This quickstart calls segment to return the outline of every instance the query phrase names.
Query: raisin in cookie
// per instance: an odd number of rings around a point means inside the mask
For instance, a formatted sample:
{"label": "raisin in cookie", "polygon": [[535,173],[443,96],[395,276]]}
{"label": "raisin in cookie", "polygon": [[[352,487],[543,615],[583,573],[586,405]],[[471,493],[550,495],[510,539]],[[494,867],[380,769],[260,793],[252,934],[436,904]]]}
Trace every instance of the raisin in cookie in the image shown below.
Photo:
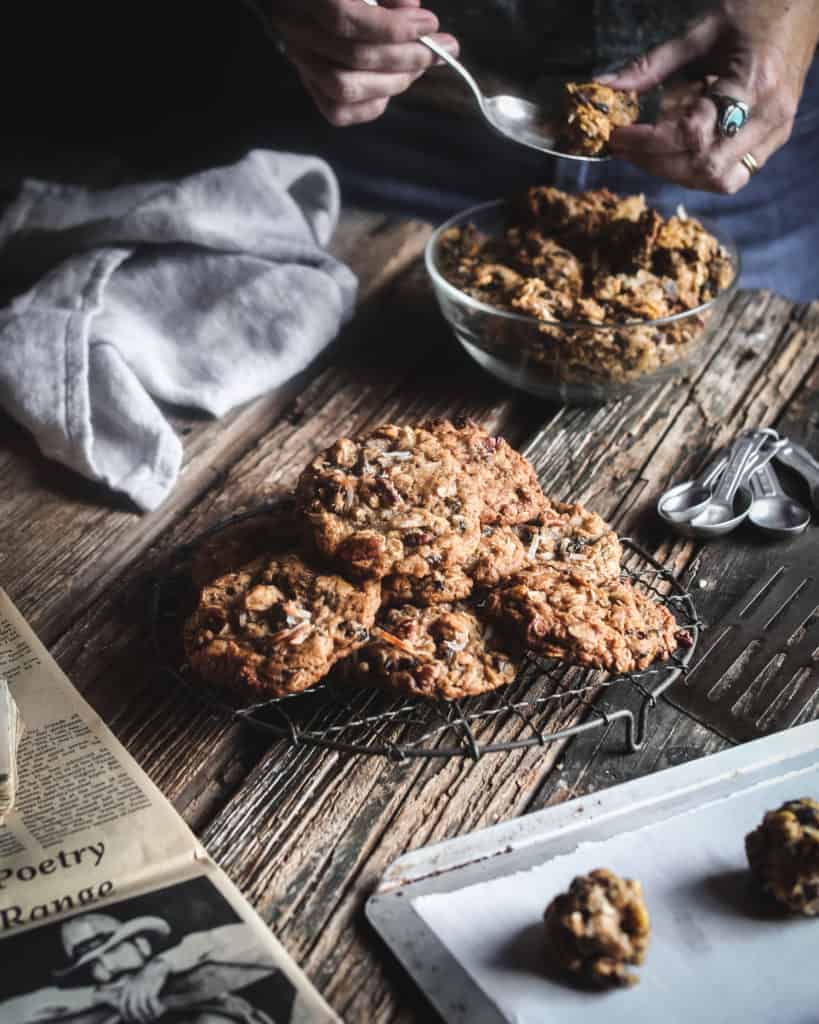
{"label": "raisin in cookie", "polygon": [[453,421],[434,419],[421,424],[445,448],[457,459],[470,479],[474,480],[482,501],[481,521],[485,523],[507,524],[525,522],[545,507],[546,502],[532,465],[502,438],[491,435],[471,420],[461,419]]}
{"label": "raisin in cookie", "polygon": [[680,630],[672,614],[662,605],[651,600],[628,582],[604,577],[590,570],[557,564],[520,572],[489,595],[484,608],[529,650],[575,664],[619,673],[644,669],[656,659],[666,659],[678,647]]}
{"label": "raisin in cookie", "polygon": [[567,892],[561,893],[552,900],[544,912],[544,920],[547,957],[584,984],[597,988],[634,985],[638,980],[637,976],[627,970],[628,966],[643,964],[650,936],[650,920],[639,882],[619,877],[608,869],[602,868],[574,878]]}
{"label": "raisin in cookie", "polygon": [[338,561],[356,576],[381,578],[392,573],[421,576],[462,564],[478,546],[480,501],[476,487],[449,449],[427,430],[405,426],[384,425],[355,440],[343,438],[315,458],[301,474],[296,488],[297,509],[305,518],[319,552]]}
{"label": "raisin in cookie", "polygon": [[778,809],[767,812],[760,825],[745,837],[745,847],[751,871],[765,892],[790,912],[811,916],[819,915],[819,802],[808,797],[785,802]]}
{"label": "raisin in cookie", "polygon": [[303,691],[321,679],[335,662],[366,642],[380,603],[380,585],[372,580],[356,585],[310,566],[298,554],[286,554],[273,558],[264,555],[234,573],[225,574],[203,588],[197,608],[185,625],[184,642],[190,664],[207,681],[244,693],[252,699],[263,699]]}
{"label": "raisin in cookie", "polygon": [[486,692],[510,683],[515,677],[519,663],[517,658],[500,649],[492,639],[488,628],[466,606],[455,604],[421,608],[408,605],[386,611],[372,631],[374,639],[359,652],[357,671],[360,682],[372,683],[404,695],[453,700]]}

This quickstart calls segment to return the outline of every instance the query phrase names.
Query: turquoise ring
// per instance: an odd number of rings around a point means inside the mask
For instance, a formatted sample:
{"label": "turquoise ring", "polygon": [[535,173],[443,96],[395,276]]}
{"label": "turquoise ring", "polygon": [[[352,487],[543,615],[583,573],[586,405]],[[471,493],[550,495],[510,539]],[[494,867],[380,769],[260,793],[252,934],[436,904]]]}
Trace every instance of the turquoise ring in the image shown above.
{"label": "turquoise ring", "polygon": [[706,95],[713,101],[717,109],[717,132],[724,137],[733,137],[744,127],[750,117],[750,108],[746,103],[733,97],[713,91],[707,91]]}

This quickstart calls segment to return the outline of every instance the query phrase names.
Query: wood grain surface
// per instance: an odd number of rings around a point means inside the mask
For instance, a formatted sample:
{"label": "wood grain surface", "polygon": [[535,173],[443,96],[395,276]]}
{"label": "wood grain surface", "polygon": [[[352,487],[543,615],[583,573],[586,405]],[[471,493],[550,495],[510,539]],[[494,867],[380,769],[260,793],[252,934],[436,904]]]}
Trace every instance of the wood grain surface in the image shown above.
{"label": "wood grain surface", "polygon": [[[430,226],[349,210],[334,242],[335,251],[352,265],[361,279],[359,311],[333,347],[286,389],[215,421],[175,411],[174,422],[185,441],[185,466],[177,490],[160,510],[143,516],[42,458],[26,433],[0,418],[0,580],[71,678],[164,791],[338,1012],[351,1022],[405,1022],[437,1019],[363,920],[363,904],[391,860],[409,850],[715,751],[729,740],[673,703],[675,688],[651,711],[647,741],[638,753],[624,753],[622,730],[613,725],[571,740],[472,759],[392,761],[286,744],[223,718],[174,688],[156,665],[147,629],[148,584],[175,551],[209,524],[289,490],[309,456],[340,436],[389,419],[408,422],[429,414],[468,414],[525,451],[549,495],[585,501],[675,572],[694,593],[703,623],[715,623],[741,592],[770,567],[805,556],[816,543],[816,527],[785,545],[762,542],[749,527],[705,545],[667,534],[652,512],[659,491],[696,471],[710,453],[744,427],[770,424],[819,451],[819,304],[801,307],[766,293],[738,293],[689,374],[657,385],[640,396],[597,408],[556,407],[507,389],[478,369],[458,347],[438,314],[419,262]],[[589,709],[568,701],[554,710],[552,729],[578,721]],[[627,707],[636,694],[611,688],[600,696],[601,708]],[[512,740],[522,726],[508,721],[499,736]],[[816,700],[802,714],[819,714]]]}

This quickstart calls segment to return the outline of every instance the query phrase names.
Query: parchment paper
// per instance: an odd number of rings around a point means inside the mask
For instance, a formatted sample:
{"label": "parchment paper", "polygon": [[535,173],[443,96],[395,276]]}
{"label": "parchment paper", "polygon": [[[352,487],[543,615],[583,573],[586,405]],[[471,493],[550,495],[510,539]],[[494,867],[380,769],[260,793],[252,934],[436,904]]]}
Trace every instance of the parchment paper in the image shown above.
{"label": "parchment paper", "polygon": [[[664,1024],[811,1024],[819,1023],[819,919],[783,916],[772,912],[750,886],[743,836],[760,822],[765,812],[787,800],[807,796],[819,797],[819,766],[765,783],[647,827],[637,827],[604,841],[581,843],[572,853],[549,859],[536,868],[456,890],[416,898],[414,908],[506,1017],[517,1024],[591,1024],[595,1021]],[[574,989],[549,968],[543,943],[542,912],[553,896],[568,887],[574,875],[602,866],[641,881],[652,922],[652,938],[638,986],[603,993]]]}

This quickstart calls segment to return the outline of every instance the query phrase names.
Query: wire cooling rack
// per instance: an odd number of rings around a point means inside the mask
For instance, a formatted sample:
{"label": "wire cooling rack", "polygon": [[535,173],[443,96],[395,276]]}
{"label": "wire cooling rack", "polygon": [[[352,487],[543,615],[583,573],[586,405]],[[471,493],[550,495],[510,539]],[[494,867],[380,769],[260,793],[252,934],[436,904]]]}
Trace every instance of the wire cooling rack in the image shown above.
{"label": "wire cooling rack", "polygon": [[[243,706],[232,703],[232,698],[203,681],[186,662],[182,642],[182,628],[198,597],[191,576],[191,565],[202,544],[240,523],[281,514],[281,502],[255,508],[218,523],[175,552],[166,571],[152,582],[150,615],[153,643],[160,670],[177,686],[213,711],[287,742],[393,759],[467,757],[477,760],[483,755],[546,744],[623,721],[627,748],[632,752],[641,748],[645,738],[649,715],[658,697],[688,670],[699,636],[699,625],[692,597],[672,574],[628,538],[621,538],[624,550],[623,573],[638,587],[666,605],[692,640],[691,645],[639,672],[612,675],[529,654],[513,683],[485,695],[454,701],[396,698],[375,689],[356,687],[335,672],[305,692]],[[605,714],[593,701],[605,688],[628,688],[640,696],[637,712],[624,708]]]}

